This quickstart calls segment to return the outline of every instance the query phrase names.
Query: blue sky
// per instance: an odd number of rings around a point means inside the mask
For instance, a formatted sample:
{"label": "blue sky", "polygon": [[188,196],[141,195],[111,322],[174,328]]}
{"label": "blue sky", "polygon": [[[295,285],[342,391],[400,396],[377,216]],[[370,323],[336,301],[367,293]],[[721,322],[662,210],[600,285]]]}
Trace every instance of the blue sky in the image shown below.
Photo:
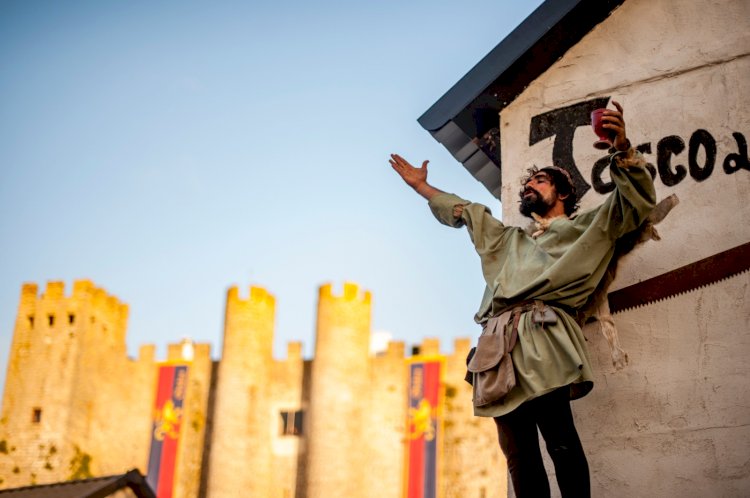
{"label": "blue sky", "polygon": [[496,202],[415,120],[542,2],[492,1],[271,2],[17,1],[0,2],[0,310],[0,363],[5,368],[22,283],[64,280],[69,290],[74,279],[89,278],[129,305],[128,349],[134,355],[140,344],[155,343],[163,356],[167,343],[186,337],[211,344],[214,357],[220,356],[225,292],[230,285],[262,285],[277,297],[275,354],[282,358],[288,341],[303,340],[308,358],[313,352],[317,286],[353,280],[373,293],[373,330],[384,330],[411,346],[426,337],[440,337],[445,351],[452,351],[452,339],[477,334],[472,318],[484,290],[477,258],[465,233],[437,224],[423,200],[402,183],[387,163],[389,153],[397,152],[416,163],[429,158],[431,184],[500,209]]}

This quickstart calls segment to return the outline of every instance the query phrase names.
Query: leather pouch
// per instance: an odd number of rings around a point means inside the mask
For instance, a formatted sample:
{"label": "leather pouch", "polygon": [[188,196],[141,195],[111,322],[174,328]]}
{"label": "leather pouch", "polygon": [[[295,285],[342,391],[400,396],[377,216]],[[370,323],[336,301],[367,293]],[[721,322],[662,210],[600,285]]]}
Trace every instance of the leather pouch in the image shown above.
{"label": "leather pouch", "polygon": [[516,380],[510,352],[514,344],[510,344],[510,338],[506,331],[506,327],[498,322],[484,334],[480,336],[476,350],[469,360],[467,368],[473,377],[474,395],[474,406],[481,407],[499,401],[515,386]]}

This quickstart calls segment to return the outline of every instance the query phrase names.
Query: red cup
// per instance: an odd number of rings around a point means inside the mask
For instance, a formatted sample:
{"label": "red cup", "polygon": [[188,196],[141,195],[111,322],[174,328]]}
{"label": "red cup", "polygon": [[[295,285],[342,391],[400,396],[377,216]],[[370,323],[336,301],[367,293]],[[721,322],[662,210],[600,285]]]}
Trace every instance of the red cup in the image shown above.
{"label": "red cup", "polygon": [[615,134],[612,130],[605,128],[602,119],[604,112],[608,110],[605,108],[599,108],[591,112],[591,123],[594,131],[598,138],[598,140],[594,142],[593,146],[597,149],[604,150],[608,149],[612,147]]}

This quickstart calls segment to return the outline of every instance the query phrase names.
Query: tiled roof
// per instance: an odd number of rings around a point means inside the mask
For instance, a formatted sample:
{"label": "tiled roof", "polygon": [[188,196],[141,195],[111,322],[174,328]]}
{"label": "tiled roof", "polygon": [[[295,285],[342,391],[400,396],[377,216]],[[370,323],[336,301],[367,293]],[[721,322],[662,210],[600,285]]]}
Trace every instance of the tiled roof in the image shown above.
{"label": "tiled roof", "polygon": [[130,488],[136,498],[156,498],[155,494],[146,483],[145,479],[138,470],[134,469],[124,474],[80,480],[0,490],[0,497],[5,498],[105,498],[124,488]]}

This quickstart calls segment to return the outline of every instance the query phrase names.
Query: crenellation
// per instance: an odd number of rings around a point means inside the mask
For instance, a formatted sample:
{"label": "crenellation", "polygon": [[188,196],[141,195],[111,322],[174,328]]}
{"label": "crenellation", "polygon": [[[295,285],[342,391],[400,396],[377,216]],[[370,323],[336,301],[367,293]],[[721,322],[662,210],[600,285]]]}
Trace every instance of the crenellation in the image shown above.
{"label": "crenellation", "polygon": [[99,288],[94,288],[91,301],[93,307],[103,312],[105,308],[105,304],[107,299],[107,294],[103,289]]}
{"label": "crenellation", "polygon": [[125,331],[129,317],[129,307],[127,304],[119,303],[117,310],[117,316],[118,314],[117,322],[118,326]]}
{"label": "crenellation", "polygon": [[420,346],[420,355],[426,356],[439,355],[440,353],[440,340],[436,338],[424,338]]}
{"label": "crenellation", "polygon": [[388,341],[387,349],[384,356],[388,358],[401,358],[401,359],[405,357],[405,341]]}
{"label": "crenellation", "polygon": [[227,304],[240,304],[245,305],[256,304],[254,305],[263,304],[271,306],[275,305],[275,297],[263,287],[252,285],[249,288],[249,293],[247,298],[241,297],[238,286],[231,286],[227,291]]}
{"label": "crenellation", "polygon": [[348,282],[344,282],[341,294],[335,294],[333,288],[333,283],[328,283],[324,284],[319,287],[319,299],[322,300],[359,301],[364,304],[371,304],[371,295],[370,291],[364,290],[360,291],[359,287],[356,283]]}
{"label": "crenellation", "polygon": [[167,346],[167,356],[166,358],[168,362],[183,362],[204,361],[210,358],[210,351],[211,347],[210,343],[196,343],[191,340],[186,338],[178,343],[169,343]]}
{"label": "crenellation", "polygon": [[227,304],[235,302],[240,300],[239,291],[239,290],[238,286],[234,285],[227,289]]}
{"label": "crenellation", "polygon": [[355,283],[345,282],[343,288],[343,298],[350,301],[356,299],[358,295],[358,287]]}
{"label": "crenellation", "polygon": [[271,304],[275,304],[275,297],[268,292],[265,288],[257,286],[251,286],[249,300],[256,303],[261,302]]}
{"label": "crenellation", "polygon": [[468,353],[472,346],[473,340],[469,338],[455,338],[454,341],[454,347],[453,354],[461,357],[465,357]]}
{"label": "crenellation", "polygon": [[139,353],[137,359],[138,363],[148,364],[152,364],[155,360],[156,350],[156,346],[153,344],[147,344],[139,346]]}
{"label": "crenellation", "polygon": [[211,359],[211,343],[193,343],[194,353],[194,361],[207,361],[210,365]]}
{"label": "crenellation", "polygon": [[[407,373],[404,341],[390,341],[383,355],[370,355],[371,317],[371,293],[348,281],[339,295],[333,292],[331,284],[320,286],[314,359],[304,360],[302,341],[288,342],[286,359],[273,359],[275,297],[262,287],[250,286],[247,298],[241,298],[237,286],[228,288],[222,358],[217,363],[211,359],[211,345],[186,339],[167,345],[166,361],[190,364],[174,482],[175,498],[233,497],[240,488],[255,496],[274,498],[344,495],[365,498],[400,497],[407,412],[406,403]],[[41,298],[34,284],[24,284],[9,365],[0,435],[20,450],[6,456],[0,452],[0,477],[5,477],[12,466],[22,461],[25,470],[0,485],[26,484],[32,471],[39,483],[91,475],[113,474],[135,467],[147,469],[158,367],[155,344],[140,345],[136,360],[128,358],[125,346],[128,306],[87,280],[76,280],[71,298],[63,297],[64,284],[51,281]],[[470,403],[448,402],[445,421],[454,433],[445,440],[456,447],[446,453],[446,467],[460,475],[468,443],[474,453],[490,439],[471,422]],[[447,357],[446,385],[452,396],[471,399],[470,389],[463,385],[464,357],[471,340],[455,340],[456,353]],[[490,458],[483,464],[475,464],[476,471],[491,475],[502,471],[502,464]],[[440,341],[427,338],[421,345],[423,355],[439,355]],[[28,315],[35,315],[39,324],[30,337]],[[350,436],[359,433],[366,426],[371,436],[364,441]],[[49,327],[47,315],[56,315],[55,326]],[[40,421],[33,425],[34,409],[39,409]],[[44,374],[52,367],[59,375]],[[74,324],[66,317],[75,314]],[[47,453],[35,450],[43,445]]]}
{"label": "crenellation", "polygon": [[21,296],[20,300],[22,305],[29,303],[35,303],[38,298],[38,285],[35,283],[22,283]]}
{"label": "crenellation", "polygon": [[109,315],[112,322],[117,322],[119,317],[119,301],[113,296],[107,295],[104,306],[105,306],[105,312]]}
{"label": "crenellation", "polygon": [[74,281],[73,286],[73,290],[72,297],[78,300],[85,300],[89,298],[93,291],[94,291],[95,287],[92,281],[87,279],[80,279]]}
{"label": "crenellation", "polygon": [[[262,287],[251,286],[248,299],[242,299],[235,287],[228,289],[227,295],[226,311],[227,321],[230,317],[238,323],[246,321],[257,323],[262,323],[267,321],[269,316],[273,315],[275,311],[275,297]],[[233,330],[238,327],[232,327]]]}
{"label": "crenellation", "polygon": [[190,361],[183,357],[183,343],[171,343],[167,345],[167,353],[166,360],[169,362],[175,362]]}
{"label": "crenellation", "polygon": [[52,300],[64,298],[64,294],[65,288],[64,282],[60,281],[48,281],[41,299],[48,300]]}
{"label": "crenellation", "polygon": [[327,299],[333,297],[332,283],[328,283],[321,285],[319,288],[319,300]]}

